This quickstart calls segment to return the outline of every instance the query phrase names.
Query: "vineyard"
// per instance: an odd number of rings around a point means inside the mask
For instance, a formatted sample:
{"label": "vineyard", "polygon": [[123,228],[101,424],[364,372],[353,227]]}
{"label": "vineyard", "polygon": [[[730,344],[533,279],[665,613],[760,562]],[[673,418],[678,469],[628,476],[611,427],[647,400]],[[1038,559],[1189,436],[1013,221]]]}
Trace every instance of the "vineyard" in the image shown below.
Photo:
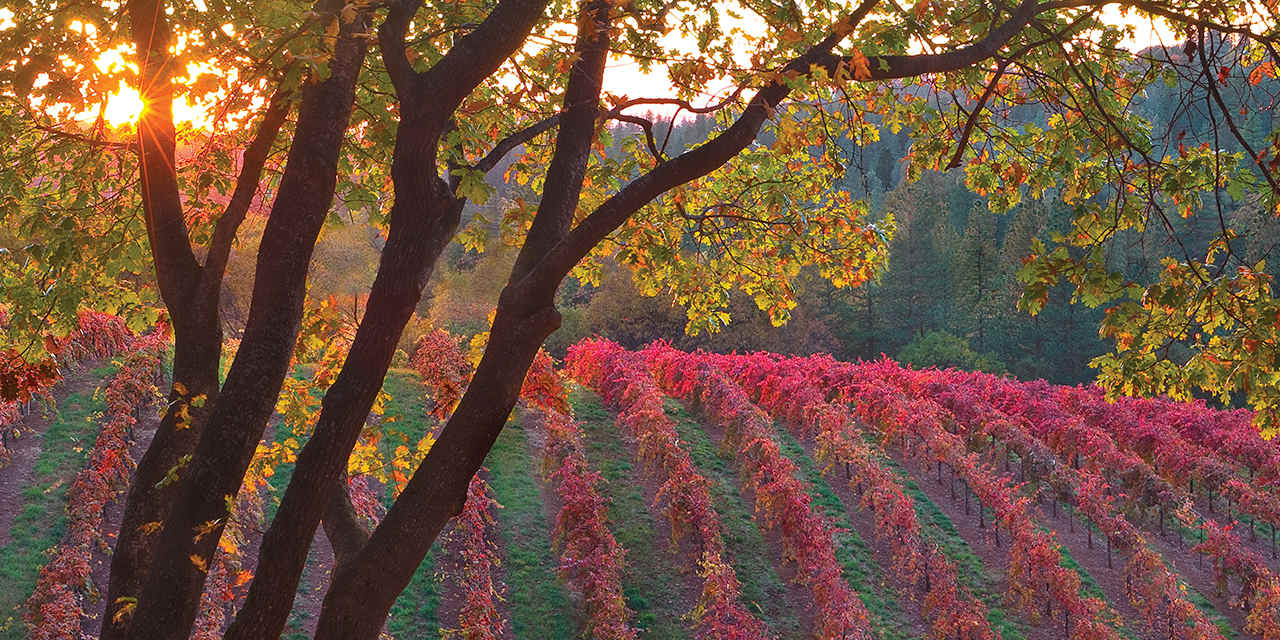
{"label": "vineyard", "polygon": [[[383,633],[394,638],[719,638],[1199,640],[1235,638],[1280,639],[1280,548],[1280,449],[1259,437],[1248,413],[1155,399],[1106,400],[1100,391],[951,370],[912,370],[888,360],[848,363],[822,356],[728,355],[681,351],[658,342],[637,352],[596,338],[572,346],[562,364],[539,353],[520,393],[521,405],[471,485],[464,505],[393,608]],[[94,634],[102,623],[105,568],[119,521],[118,504],[157,414],[169,339],[164,327],[137,336],[108,316],[89,314],[58,352],[58,367],[26,398],[0,407],[4,437],[0,638],[69,639]],[[347,471],[351,508],[367,524],[382,519],[464,391],[473,368],[463,342],[439,330],[421,339],[403,369],[392,370]],[[253,558],[317,412],[315,388],[324,388],[340,348],[327,343],[294,371],[213,559],[193,638],[219,638],[254,580]],[[286,637],[309,637],[330,572],[344,551],[319,532],[296,596]]]}

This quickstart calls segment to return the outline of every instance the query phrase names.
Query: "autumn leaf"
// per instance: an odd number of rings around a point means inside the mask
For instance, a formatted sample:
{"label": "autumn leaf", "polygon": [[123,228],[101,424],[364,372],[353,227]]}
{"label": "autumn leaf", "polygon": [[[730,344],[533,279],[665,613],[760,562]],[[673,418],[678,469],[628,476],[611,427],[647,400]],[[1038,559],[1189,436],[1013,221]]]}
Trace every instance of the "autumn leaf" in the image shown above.
{"label": "autumn leaf", "polygon": [[137,597],[124,596],[117,599],[114,603],[119,606],[115,613],[112,616],[113,623],[119,624],[130,617],[136,609],[137,603]]}
{"label": "autumn leaf", "polygon": [[230,554],[234,554],[238,552],[239,547],[230,535],[223,535],[219,541],[219,548],[225,553]]}
{"label": "autumn leaf", "polygon": [[858,80],[869,80],[872,76],[869,67],[869,59],[859,50],[855,49],[850,56],[850,65],[852,66],[854,78]]}

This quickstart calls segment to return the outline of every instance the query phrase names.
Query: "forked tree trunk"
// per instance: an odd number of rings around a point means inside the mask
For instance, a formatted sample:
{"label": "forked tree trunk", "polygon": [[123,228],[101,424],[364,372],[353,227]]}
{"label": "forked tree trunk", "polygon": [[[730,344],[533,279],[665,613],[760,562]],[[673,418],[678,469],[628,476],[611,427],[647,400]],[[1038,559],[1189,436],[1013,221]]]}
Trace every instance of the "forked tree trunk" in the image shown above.
{"label": "forked tree trunk", "polygon": [[[117,612],[140,593],[152,556],[151,552],[158,534],[157,527],[168,515],[179,484],[165,481],[171,472],[178,472],[182,459],[191,454],[207,417],[207,408],[217,397],[221,334],[218,328],[215,305],[211,324],[194,337],[192,331],[175,328],[173,380],[186,388],[188,395],[184,398],[172,388],[168,396],[168,406],[151,443],[142,457],[131,479],[121,524],[111,558],[110,575],[101,634],[102,640],[115,640],[125,637],[129,622],[126,614],[117,625],[114,619]],[[203,407],[189,407],[190,423],[184,426],[177,424],[176,415],[184,402],[201,395],[207,396]]]}
{"label": "forked tree trunk", "polygon": [[[416,472],[360,553],[345,566],[336,569],[317,624],[316,640],[343,640],[376,638],[395,599],[406,586],[444,525],[462,509],[469,483],[496,440],[518,398],[524,375],[545,338],[559,326],[559,315],[551,306],[541,306],[528,313],[514,313],[500,305],[490,337],[489,345],[462,400]],[[292,594],[278,596],[292,598]]]}
{"label": "forked tree trunk", "polygon": [[[464,203],[438,174],[435,149],[457,104],[524,42],[546,5],[546,0],[505,1],[499,4],[482,23],[429,71],[419,74],[403,66],[404,29],[418,4],[410,2],[395,7],[379,32],[380,45],[401,101],[401,120],[391,167],[396,194],[390,217],[390,232],[354,341],[333,386],[326,392],[314,433],[303,448],[278,511],[262,542],[257,573],[241,610],[225,635],[228,640],[265,640],[280,636],[307,556],[308,542],[326,509],[332,513],[326,526],[340,560],[339,570],[355,561],[366,541],[364,532],[352,529],[345,503],[349,498],[339,480],[383,381],[404,328],[414,312],[435,264],[457,229]],[[524,369],[512,373],[523,379]]]}
{"label": "forked tree trunk", "polygon": [[274,407],[289,364],[300,323],[308,267],[318,234],[331,204],[336,182],[337,159],[354,101],[355,84],[367,50],[367,12],[342,25],[327,79],[307,85],[302,95],[293,144],[259,250],[253,300],[244,336],[223,388],[209,409],[208,423],[188,463],[177,470],[178,488],[162,532],[151,540],[155,551],[126,637],[149,640],[186,639],[196,614],[205,580],[205,569],[211,562],[229,510]]}
{"label": "forked tree trunk", "polygon": [[[244,605],[226,634],[227,639],[276,638],[283,630],[315,527],[333,500],[342,500],[334,492],[346,490],[340,481],[348,459],[378,393],[405,325],[416,309],[425,281],[458,221],[459,205],[441,223],[445,228],[436,233],[413,233],[414,229],[405,229],[399,242],[389,242],[364,315],[342,369],[323,399],[321,412],[313,434],[299,454],[295,469],[278,511],[263,539],[257,572]],[[349,546],[351,531],[342,532],[335,527],[326,530],[338,537],[334,549],[345,562],[355,550]],[[429,220],[419,210],[405,213]],[[407,251],[411,257],[398,256]]]}

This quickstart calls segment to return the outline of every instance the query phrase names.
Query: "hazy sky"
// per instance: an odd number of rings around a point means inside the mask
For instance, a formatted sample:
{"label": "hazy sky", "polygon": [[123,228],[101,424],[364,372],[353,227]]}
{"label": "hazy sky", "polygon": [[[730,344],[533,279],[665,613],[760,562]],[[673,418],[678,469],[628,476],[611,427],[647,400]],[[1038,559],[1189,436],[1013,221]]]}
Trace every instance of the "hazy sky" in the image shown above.
{"label": "hazy sky", "polygon": [[[626,95],[630,97],[668,97],[672,95],[671,86],[664,69],[656,68],[650,73],[644,73],[633,59],[612,56],[608,65],[604,82],[606,90],[617,95]],[[1133,27],[1134,35],[1123,42],[1123,46],[1134,51],[1161,44],[1172,47],[1183,39],[1162,22],[1155,22],[1132,13],[1124,16],[1118,3],[1103,7],[1102,16],[1105,21],[1115,24],[1126,24]],[[725,79],[708,84],[702,104],[710,104],[717,102],[733,90],[732,83]],[[752,32],[765,28],[763,22],[756,19],[724,20],[727,27],[734,26]],[[668,38],[668,44],[678,47],[689,42],[671,34]],[[661,113],[672,113],[674,109],[643,107]],[[743,64],[749,52],[744,52]]]}

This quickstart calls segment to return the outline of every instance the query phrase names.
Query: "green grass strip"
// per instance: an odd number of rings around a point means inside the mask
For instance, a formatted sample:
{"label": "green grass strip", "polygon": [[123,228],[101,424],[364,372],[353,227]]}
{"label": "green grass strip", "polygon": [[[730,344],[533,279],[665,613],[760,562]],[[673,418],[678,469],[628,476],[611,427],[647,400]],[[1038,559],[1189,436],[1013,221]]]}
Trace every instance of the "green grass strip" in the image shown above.
{"label": "green grass strip", "polygon": [[529,455],[522,426],[513,420],[506,425],[485,461],[490,473],[490,484],[496,500],[504,507],[498,510],[497,518],[505,559],[505,579],[508,589],[507,597],[513,630],[517,638],[571,638],[579,632],[575,614],[566,591],[556,576],[557,561],[551,546],[551,526],[544,513],[542,500],[532,474],[537,473],[541,466]]}
{"label": "green grass strip", "polygon": [[[42,436],[42,447],[33,468],[31,478],[22,493],[22,507],[12,523],[10,540],[0,552],[0,605],[0,640],[22,640],[27,637],[22,608],[33,590],[39,570],[48,560],[48,553],[63,537],[67,523],[66,495],[75,475],[82,467],[97,435],[98,425],[97,417],[105,410],[104,402],[91,391],[70,395],[58,404],[48,430]],[[91,373],[96,377],[108,378],[115,373],[115,367],[100,367]]]}
{"label": "green grass strip", "polygon": [[[437,540],[414,574],[410,583],[393,604],[386,627],[393,637],[408,640],[439,638],[441,625],[438,616],[442,589],[440,577],[436,573],[436,562],[440,547]],[[388,424],[395,426],[397,434],[403,434],[409,441],[403,441],[395,437],[385,437],[379,448],[384,456],[391,456],[396,446],[402,444],[413,448],[435,423],[426,414],[426,396],[418,374],[406,369],[393,369],[387,375],[382,388],[391,396],[385,408],[385,418],[395,419]],[[390,486],[383,500],[388,508],[393,500]]]}
{"label": "green grass strip", "polygon": [[1010,616],[1003,606],[1003,594],[997,587],[1002,577],[985,565],[961,535],[949,517],[922,491],[918,485],[896,461],[882,456],[879,461],[897,474],[907,496],[913,500],[914,508],[924,536],[938,546],[952,563],[959,583],[964,586],[988,607],[987,619],[993,628],[999,631],[1005,640],[1022,640],[1027,637],[1030,629],[1026,623]]}
{"label": "green grass strip", "polygon": [[701,424],[679,403],[669,399],[666,410],[676,423],[678,434],[696,466],[709,481],[713,503],[723,528],[729,563],[734,569],[741,584],[742,596],[748,610],[758,615],[779,638],[802,638],[807,636],[796,611],[792,610],[785,599],[786,588],[771,561],[767,543],[752,517],[753,507],[741,494],[731,459],[721,455]]}
{"label": "green grass strip", "polygon": [[858,594],[868,612],[873,630],[883,640],[911,639],[912,635],[906,615],[897,604],[899,594],[887,586],[887,582],[870,546],[853,528],[843,501],[834,492],[813,460],[807,456],[795,438],[775,425],[776,439],[782,452],[796,465],[808,487],[812,503],[829,523],[841,531],[834,536],[837,547],[837,559],[841,564],[843,576]]}
{"label": "green grass strip", "polygon": [[636,468],[624,453],[626,448],[612,414],[605,410],[598,396],[592,393],[578,391],[569,396],[584,437],[587,458],[591,468],[600,473],[603,479],[600,490],[610,501],[608,513],[609,523],[618,542],[626,551],[626,562],[622,578],[624,596],[635,614],[634,624],[650,640],[684,640],[692,637],[684,616],[689,613],[672,595],[672,583],[680,573],[666,540],[659,537],[656,520],[649,508]]}

